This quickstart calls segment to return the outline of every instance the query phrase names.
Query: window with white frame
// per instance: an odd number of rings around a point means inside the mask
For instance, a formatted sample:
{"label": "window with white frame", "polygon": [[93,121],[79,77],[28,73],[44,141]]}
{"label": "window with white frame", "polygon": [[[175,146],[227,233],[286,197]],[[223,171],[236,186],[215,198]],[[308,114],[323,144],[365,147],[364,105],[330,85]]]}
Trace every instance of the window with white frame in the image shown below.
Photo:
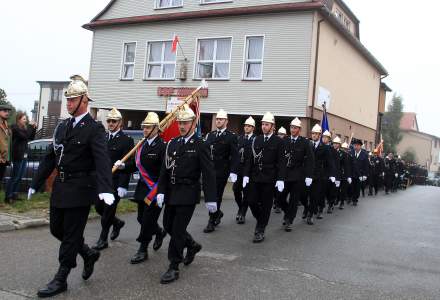
{"label": "window with white frame", "polygon": [[154,42],[148,42],[147,45],[147,66],[146,64],[144,79],[175,79],[176,57],[176,53],[172,51],[172,41],[156,41]]}
{"label": "window with white frame", "polygon": [[201,4],[206,4],[217,3],[228,2],[232,2],[232,0],[201,0]]}
{"label": "window with white frame", "polygon": [[136,45],[135,41],[130,43],[125,43],[124,46],[123,59],[122,66],[121,79],[134,79],[135,56],[136,52]]}
{"label": "window with white frame", "polygon": [[199,39],[197,47],[197,56],[195,77],[199,79],[205,78],[208,79],[228,79],[229,75],[231,55],[232,38],[214,38],[212,39]]}
{"label": "window with white frame", "polygon": [[255,80],[262,79],[263,62],[264,36],[251,36],[246,38],[246,45],[244,66],[243,79]]}
{"label": "window with white frame", "polygon": [[155,7],[158,8],[166,8],[179,7],[183,6],[183,0],[155,0]]}

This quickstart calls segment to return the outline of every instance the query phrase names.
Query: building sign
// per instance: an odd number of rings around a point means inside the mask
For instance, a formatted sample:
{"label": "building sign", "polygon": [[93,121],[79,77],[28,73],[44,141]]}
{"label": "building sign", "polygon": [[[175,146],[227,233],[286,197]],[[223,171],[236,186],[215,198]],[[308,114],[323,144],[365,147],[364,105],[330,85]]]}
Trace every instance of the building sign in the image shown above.
{"label": "building sign", "polygon": [[[197,88],[193,87],[177,87],[179,88],[171,87],[158,87],[157,90],[157,95],[160,96],[164,96],[168,97],[172,96],[181,97],[186,97],[190,95]],[[205,98],[208,97],[208,89],[201,89],[199,92],[200,96]]]}
{"label": "building sign", "polygon": [[329,109],[331,102],[331,95],[330,91],[321,86],[318,88],[318,92],[315,107],[322,108],[323,104],[326,103],[326,108]]}
{"label": "building sign", "polygon": [[167,99],[166,108],[166,113],[169,113],[178,106],[183,103],[183,97],[179,98],[179,97],[172,96]]}

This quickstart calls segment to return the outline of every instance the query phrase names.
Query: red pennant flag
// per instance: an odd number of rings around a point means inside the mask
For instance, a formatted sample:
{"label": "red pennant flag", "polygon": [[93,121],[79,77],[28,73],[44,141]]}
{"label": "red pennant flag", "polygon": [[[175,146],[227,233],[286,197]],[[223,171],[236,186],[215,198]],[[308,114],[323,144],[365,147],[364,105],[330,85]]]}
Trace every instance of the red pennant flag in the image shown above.
{"label": "red pennant flag", "polygon": [[173,53],[176,53],[177,49],[177,46],[179,42],[179,37],[176,35],[175,34],[172,44],[172,49],[171,49]]}

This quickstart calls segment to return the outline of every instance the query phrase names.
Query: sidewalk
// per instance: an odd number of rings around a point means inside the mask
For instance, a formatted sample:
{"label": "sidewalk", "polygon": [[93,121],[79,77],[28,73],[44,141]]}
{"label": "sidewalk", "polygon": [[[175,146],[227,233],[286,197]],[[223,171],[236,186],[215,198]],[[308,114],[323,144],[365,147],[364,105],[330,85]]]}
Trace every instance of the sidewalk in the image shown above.
{"label": "sidewalk", "polygon": [[0,232],[2,232],[26,228],[42,226],[49,224],[48,219],[44,218],[34,218],[25,216],[17,215],[6,213],[0,213]]}

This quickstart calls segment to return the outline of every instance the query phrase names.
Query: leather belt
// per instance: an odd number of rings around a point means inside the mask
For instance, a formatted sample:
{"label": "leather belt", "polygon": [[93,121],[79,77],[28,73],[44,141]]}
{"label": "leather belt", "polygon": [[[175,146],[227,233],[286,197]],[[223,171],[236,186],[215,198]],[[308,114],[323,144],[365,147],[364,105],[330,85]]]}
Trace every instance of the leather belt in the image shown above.
{"label": "leather belt", "polygon": [[57,174],[60,181],[61,182],[65,182],[66,180],[78,178],[87,177],[92,175],[94,173],[92,172],[75,172],[69,173],[71,172],[58,171]]}

